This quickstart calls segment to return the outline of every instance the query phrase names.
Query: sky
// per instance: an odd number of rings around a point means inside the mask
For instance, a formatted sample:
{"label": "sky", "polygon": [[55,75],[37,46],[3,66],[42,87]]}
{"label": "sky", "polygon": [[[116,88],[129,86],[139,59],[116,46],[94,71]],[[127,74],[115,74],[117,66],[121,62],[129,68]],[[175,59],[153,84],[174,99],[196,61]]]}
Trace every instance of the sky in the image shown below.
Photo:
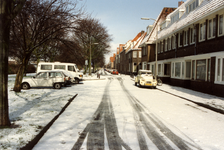
{"label": "sky", "polygon": [[146,31],[146,27],[153,24],[154,20],[141,20],[142,17],[152,18],[156,19],[164,7],[174,7],[174,8],[178,7],[178,0],[80,0],[79,3],[85,5],[86,12],[91,13],[93,18],[99,19],[102,24],[107,28],[108,32],[112,37],[113,41],[110,44],[111,48],[110,49],[111,52],[106,56],[106,63],[108,63],[110,58],[116,51],[119,44],[124,44],[128,41],[132,39],[141,31]]}

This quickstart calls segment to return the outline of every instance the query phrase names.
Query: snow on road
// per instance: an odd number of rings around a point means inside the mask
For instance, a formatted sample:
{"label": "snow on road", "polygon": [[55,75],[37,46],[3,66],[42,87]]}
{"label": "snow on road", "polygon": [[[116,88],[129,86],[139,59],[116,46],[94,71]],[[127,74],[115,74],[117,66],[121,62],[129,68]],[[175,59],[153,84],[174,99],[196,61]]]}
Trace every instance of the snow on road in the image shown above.
{"label": "snow on road", "polygon": [[[82,132],[93,119],[93,116],[102,101],[107,83],[110,81],[108,96],[112,104],[112,108],[115,116],[119,134],[121,138],[131,149],[135,150],[139,149],[138,138],[136,132],[136,120],[138,115],[143,116],[149,116],[157,119],[177,136],[181,138],[187,145],[193,149],[218,150],[224,150],[224,145],[223,141],[224,137],[224,115],[220,114],[198,106],[195,104],[180,98],[155,89],[143,88],[136,87],[132,78],[124,75],[116,76],[101,76],[101,80],[93,80],[85,81],[81,84],[75,85],[57,90],[49,88],[39,89],[32,89],[16,94],[12,91],[9,92],[10,117],[15,125],[20,126],[12,129],[0,129],[0,148],[11,149],[16,149],[25,145],[28,141],[35,137],[38,133],[60,110],[67,102],[67,100],[76,94],[79,94],[60,117],[55,122],[34,148],[34,150],[47,149],[60,149],[70,150],[74,145]],[[159,88],[188,97],[193,100],[206,103],[223,109],[223,98],[221,98],[181,88],[169,86],[165,84]],[[158,149],[145,131],[141,130],[142,134],[146,140],[146,144],[149,149]],[[134,107],[130,103],[131,99],[135,99],[139,108],[144,109],[143,113],[136,114]],[[153,126],[160,133],[162,138],[167,139],[167,134],[161,132],[159,128],[154,125]],[[104,149],[109,149],[109,146],[105,131]],[[171,141],[167,140],[173,149],[178,149],[176,145]],[[80,148],[87,149],[87,138]],[[9,90],[12,86],[14,82],[9,82]],[[143,130],[144,124],[138,124]],[[122,77],[122,82],[116,79]],[[152,120],[145,120],[152,124]],[[124,89],[128,90],[125,94]]]}

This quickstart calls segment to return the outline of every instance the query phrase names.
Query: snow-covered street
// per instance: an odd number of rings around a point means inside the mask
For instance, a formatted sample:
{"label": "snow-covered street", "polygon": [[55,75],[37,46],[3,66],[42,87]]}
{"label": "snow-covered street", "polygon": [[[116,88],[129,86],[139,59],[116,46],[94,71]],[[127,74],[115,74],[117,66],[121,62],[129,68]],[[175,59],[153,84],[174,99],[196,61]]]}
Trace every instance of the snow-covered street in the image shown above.
{"label": "snow-covered street", "polygon": [[[71,97],[78,94],[66,109],[53,124],[36,145],[33,149],[38,150],[46,149],[50,150],[91,149],[103,149],[107,150],[112,149],[130,149],[135,150],[142,149],[144,150],[151,149],[155,150],[160,149],[183,149],[224,150],[224,127],[224,115],[200,106],[187,100],[180,98],[183,97],[192,101],[199,102],[219,109],[224,110],[224,98],[218,97],[164,84],[157,89],[145,88],[140,88],[135,85],[132,77],[124,75],[101,75],[101,80],[97,80],[94,76],[83,81],[83,84],[74,85],[57,90],[50,88],[32,88],[29,90],[24,90],[20,93],[15,93],[10,90],[13,86],[13,79],[9,80],[9,96],[10,118],[15,128],[0,130],[0,149],[18,149],[24,146],[36,136],[41,130],[45,126],[58,114]],[[173,94],[180,96],[181,97],[174,96]]]}

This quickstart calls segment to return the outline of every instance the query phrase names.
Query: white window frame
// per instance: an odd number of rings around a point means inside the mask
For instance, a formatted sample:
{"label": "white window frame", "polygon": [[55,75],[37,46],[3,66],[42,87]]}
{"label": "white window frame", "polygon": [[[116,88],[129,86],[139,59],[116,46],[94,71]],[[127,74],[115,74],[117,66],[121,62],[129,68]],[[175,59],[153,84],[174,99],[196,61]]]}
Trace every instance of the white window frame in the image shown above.
{"label": "white window frame", "polygon": [[206,22],[202,22],[204,23],[200,23],[199,26],[199,42],[205,41],[205,34],[206,26]]}
{"label": "white window frame", "polygon": [[167,49],[167,39],[165,39],[165,42],[164,47],[165,45],[164,50],[166,53]]}
{"label": "white window frame", "polygon": [[171,37],[169,37],[167,42],[168,44],[168,50],[171,50]]}
{"label": "white window frame", "polygon": [[[224,56],[220,57],[217,57],[216,59],[216,63],[215,78],[215,83],[218,84],[223,84],[224,86],[224,78],[223,80],[224,76],[223,73],[224,75]],[[218,74],[219,72],[219,76]],[[219,63],[221,64],[218,64]]]}
{"label": "white window frame", "polygon": [[164,46],[164,42],[162,40],[160,47],[160,53],[163,53]]}
{"label": "white window frame", "polygon": [[215,33],[214,33],[216,29],[215,30],[216,26],[216,18],[213,18],[208,20],[207,31],[208,35],[207,33],[207,38],[210,39],[216,38],[215,37]]}
{"label": "white window frame", "polygon": [[137,52],[139,53],[139,58],[142,58],[142,53],[141,55],[142,51]]}
{"label": "white window frame", "polygon": [[137,51],[133,51],[133,58],[137,58]]}
{"label": "white window frame", "polygon": [[[218,36],[223,36],[224,34],[224,14],[221,14],[220,16],[219,14],[218,21]],[[220,25],[220,17],[222,16],[222,25]],[[222,29],[222,33],[220,33],[220,27]]]}
{"label": "white window frame", "polygon": [[172,36],[171,41],[172,45],[172,49],[176,49],[176,36],[174,36],[176,35]]}
{"label": "white window frame", "polygon": [[188,43],[193,44],[195,44],[195,28],[190,28],[190,36],[189,34],[190,38],[190,42]]}
{"label": "white window frame", "polygon": [[186,30],[184,31],[183,40],[183,45],[186,46],[188,45],[188,30]]}
{"label": "white window frame", "polygon": [[183,41],[182,42],[182,45],[180,45],[181,41],[181,34],[182,36],[182,40],[183,40],[183,34],[182,31],[178,34],[178,47],[183,47]]}

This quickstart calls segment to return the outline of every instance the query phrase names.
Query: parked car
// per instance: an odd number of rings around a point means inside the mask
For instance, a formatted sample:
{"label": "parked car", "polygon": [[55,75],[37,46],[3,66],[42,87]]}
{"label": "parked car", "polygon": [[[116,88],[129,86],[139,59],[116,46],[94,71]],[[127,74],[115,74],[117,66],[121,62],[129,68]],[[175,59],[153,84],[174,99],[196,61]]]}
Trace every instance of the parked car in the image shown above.
{"label": "parked car", "polygon": [[63,86],[67,86],[65,85],[71,84],[71,79],[65,71],[61,71],[55,70],[54,71],[50,71],[40,72],[38,73],[34,76],[30,78],[26,78],[22,80],[21,88],[24,89],[28,89],[32,87],[52,87],[56,89],[60,89]]}
{"label": "parked car", "polygon": [[152,74],[151,70],[139,70],[137,76],[135,78],[135,85],[137,86],[138,83],[140,87],[143,86],[156,88],[157,82],[153,75]]}
{"label": "parked car", "polygon": [[118,71],[117,70],[113,70],[112,74],[114,74],[118,75]]}
{"label": "parked car", "polygon": [[76,64],[72,63],[68,63],[54,62],[40,62],[37,67],[37,73],[45,71],[63,70],[64,70],[68,72],[72,75],[72,82],[75,83],[80,83],[78,82],[83,81],[83,73],[79,72],[79,70]]}

